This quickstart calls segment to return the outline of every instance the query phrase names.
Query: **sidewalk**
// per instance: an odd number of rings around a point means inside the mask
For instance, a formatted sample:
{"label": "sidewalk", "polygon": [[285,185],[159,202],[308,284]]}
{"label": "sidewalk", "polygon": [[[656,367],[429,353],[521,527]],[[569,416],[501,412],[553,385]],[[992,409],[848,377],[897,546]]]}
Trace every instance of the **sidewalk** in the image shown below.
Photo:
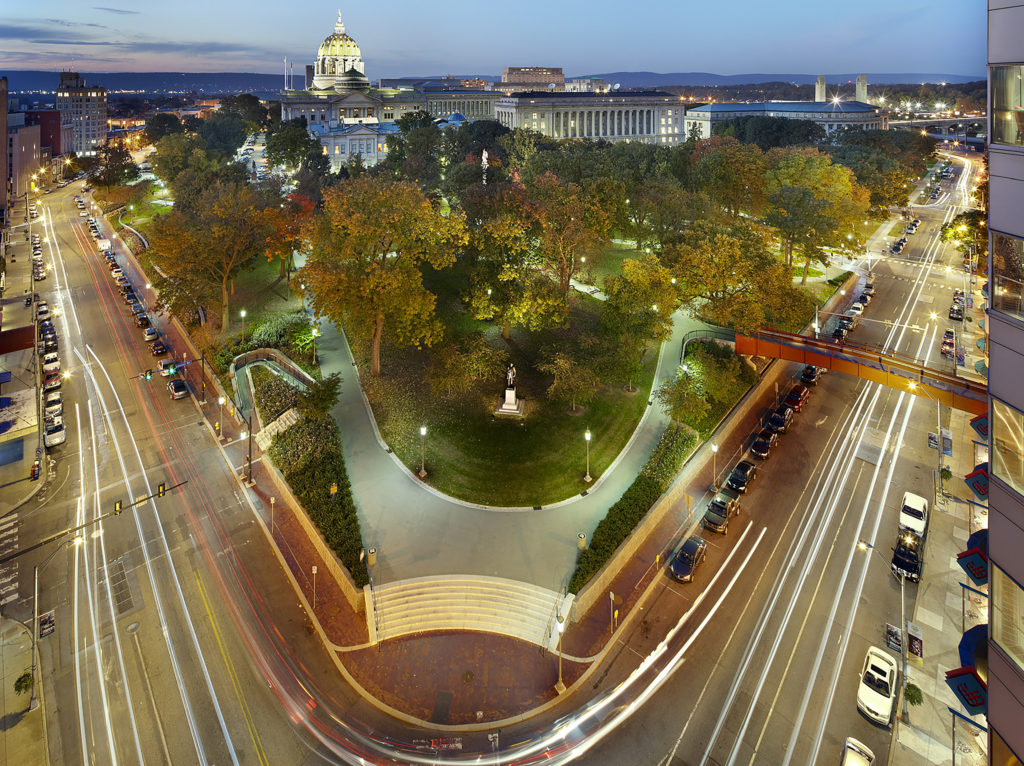
{"label": "sidewalk", "polygon": [[[25,219],[26,210],[23,205],[12,206],[11,219],[16,223],[4,233],[9,239],[5,251],[7,265],[0,317],[0,328],[3,332],[22,330],[27,336],[12,339],[19,345],[28,343],[28,347],[1,355],[0,371],[10,374],[10,379],[0,384],[0,423],[11,423],[0,437],[0,518],[16,509],[36,494],[44,483],[47,467],[43,458],[40,481],[32,481],[30,475],[37,455],[41,456],[42,441],[38,413],[38,399],[34,321],[35,305],[25,306],[25,298],[36,292],[42,293],[49,281],[34,283],[32,277],[32,252],[29,233],[42,234],[42,225]],[[49,262],[49,254],[44,243],[43,248],[44,259]]]}
{"label": "sidewalk", "polygon": [[[979,528],[987,527],[987,510],[971,502],[975,499],[961,479],[974,468],[976,435],[969,425],[971,414],[952,410],[948,426],[954,436],[953,457],[943,458],[954,476],[945,484],[946,497],[932,508],[925,551],[924,581],[918,587],[913,610],[907,619],[920,627],[923,633],[924,661],[908,658],[908,681],[921,688],[924,698],[922,705],[909,708],[910,724],[894,726],[891,764],[898,766],[952,763],[951,715],[948,708],[963,712],[961,705],[945,683],[945,672],[961,667],[958,645],[964,631],[987,620],[987,600],[969,601],[970,592],[964,592],[959,583],[974,585],[956,563],[956,555],[965,550],[968,536]],[[963,751],[957,757],[957,764],[975,763]]]}
{"label": "sidewalk", "polygon": [[29,712],[30,694],[17,695],[13,689],[16,679],[31,668],[32,641],[28,630],[19,622],[0,616],[0,702],[0,761],[9,764],[49,764],[44,727],[44,708],[41,704],[36,710]]}

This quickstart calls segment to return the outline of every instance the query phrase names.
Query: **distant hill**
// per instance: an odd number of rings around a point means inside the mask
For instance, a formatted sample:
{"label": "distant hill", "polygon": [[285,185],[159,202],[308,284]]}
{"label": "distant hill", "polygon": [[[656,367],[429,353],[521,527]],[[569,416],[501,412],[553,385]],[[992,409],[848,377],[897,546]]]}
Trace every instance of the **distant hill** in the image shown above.
{"label": "distant hill", "polygon": [[[185,94],[192,92],[211,95],[251,92],[264,97],[277,95],[283,86],[283,74],[243,73],[133,72],[82,72],[87,82],[105,87],[112,93]],[[700,72],[678,73],[630,72],[614,72],[593,75],[625,88],[683,86],[728,86],[774,82],[813,84],[818,75],[800,74],[752,74],[722,75]],[[0,74],[7,76],[11,95],[22,93],[53,93],[60,77],[56,71],[11,70]],[[865,73],[870,85],[936,83],[962,83],[986,79],[984,74],[973,76],[945,74],[895,73]],[[854,82],[859,73],[825,75],[827,84]],[[294,82],[301,86],[305,73],[295,69]],[[482,75],[482,79],[497,80],[501,77]]]}
{"label": "distant hill", "polygon": [[[279,93],[283,86],[283,73],[275,75],[256,73],[116,72],[81,72],[88,85],[104,86],[111,93],[128,92],[170,95],[194,92],[201,94],[230,94],[246,92],[269,93]],[[0,71],[0,76],[7,76],[10,94],[51,92],[56,89],[60,73],[53,71],[21,70]],[[304,72],[295,71],[295,77],[298,82],[304,82]]]}
{"label": "distant hill", "polygon": [[[730,75],[722,75],[700,72],[678,73],[630,72],[614,72],[589,75],[593,77],[602,78],[611,83],[619,83],[622,88],[684,86],[723,86],[780,82],[800,84],[815,84],[818,75],[798,74],[765,74],[761,73]],[[903,73],[865,73],[869,85],[939,83],[963,83],[987,79],[984,74],[973,76],[946,74]],[[855,82],[860,73],[848,74],[825,74],[826,83],[831,84]]]}

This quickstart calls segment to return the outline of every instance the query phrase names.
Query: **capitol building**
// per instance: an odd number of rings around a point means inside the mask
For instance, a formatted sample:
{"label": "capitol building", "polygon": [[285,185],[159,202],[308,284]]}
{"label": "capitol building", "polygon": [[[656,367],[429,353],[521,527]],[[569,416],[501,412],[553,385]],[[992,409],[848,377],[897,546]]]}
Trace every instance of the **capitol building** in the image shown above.
{"label": "capitol building", "polygon": [[444,90],[373,88],[365,73],[365,66],[359,46],[347,32],[340,13],[333,31],[320,45],[315,64],[307,69],[305,90],[286,89],[282,98],[282,120],[305,118],[311,134],[319,139],[335,170],[347,164],[358,154],[366,166],[372,166],[387,156],[386,137],[399,131],[395,122],[404,115],[419,111],[428,112],[434,119],[454,122],[494,118],[494,105],[502,96],[501,92],[463,89]]}

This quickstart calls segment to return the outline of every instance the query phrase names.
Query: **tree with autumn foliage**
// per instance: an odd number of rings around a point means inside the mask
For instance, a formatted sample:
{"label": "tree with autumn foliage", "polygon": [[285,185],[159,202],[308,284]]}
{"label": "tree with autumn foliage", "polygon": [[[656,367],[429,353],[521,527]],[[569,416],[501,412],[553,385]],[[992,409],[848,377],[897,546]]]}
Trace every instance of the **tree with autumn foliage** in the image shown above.
{"label": "tree with autumn foliage", "polygon": [[386,335],[401,345],[429,346],[443,336],[443,328],[434,314],[436,298],[423,284],[422,266],[442,269],[454,263],[456,251],[466,244],[465,220],[460,211],[444,216],[413,183],[368,176],[343,182],[325,192],[322,209],[301,228],[310,253],[305,266],[300,270],[305,296],[317,314],[370,337],[370,375],[381,375],[380,351]]}
{"label": "tree with autumn foliage", "polygon": [[593,196],[577,184],[561,182],[554,174],[546,173],[534,179],[527,191],[537,222],[539,266],[553,277],[563,295],[568,295],[572,280],[582,263],[580,259],[597,248],[609,242],[611,218]]}
{"label": "tree with autumn foliage", "polygon": [[220,308],[222,330],[229,328],[231,283],[238,270],[263,251],[270,233],[264,212],[268,201],[249,184],[217,180],[197,193],[196,205],[188,213],[176,206],[168,214],[155,218],[149,234],[150,248],[147,252],[161,275],[158,281],[161,299],[175,313],[189,313],[211,304]]}
{"label": "tree with autumn foliage", "polygon": [[301,249],[302,226],[311,218],[316,204],[307,196],[294,193],[287,196],[279,207],[268,207],[265,212],[265,219],[269,229],[269,235],[266,242],[266,255],[269,262],[278,261],[281,266],[277,283],[288,278],[292,267],[294,251]]}

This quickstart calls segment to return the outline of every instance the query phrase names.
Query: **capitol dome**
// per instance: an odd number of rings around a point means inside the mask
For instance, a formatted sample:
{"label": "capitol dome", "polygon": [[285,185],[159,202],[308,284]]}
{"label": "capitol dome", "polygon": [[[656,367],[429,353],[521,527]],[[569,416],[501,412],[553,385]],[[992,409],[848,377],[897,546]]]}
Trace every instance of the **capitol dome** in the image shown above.
{"label": "capitol dome", "polygon": [[364,74],[364,65],[359,47],[355,40],[347,34],[339,12],[334,32],[323,41],[318,50],[313,83],[313,89],[334,89],[337,81],[341,80],[353,70],[360,74]]}

